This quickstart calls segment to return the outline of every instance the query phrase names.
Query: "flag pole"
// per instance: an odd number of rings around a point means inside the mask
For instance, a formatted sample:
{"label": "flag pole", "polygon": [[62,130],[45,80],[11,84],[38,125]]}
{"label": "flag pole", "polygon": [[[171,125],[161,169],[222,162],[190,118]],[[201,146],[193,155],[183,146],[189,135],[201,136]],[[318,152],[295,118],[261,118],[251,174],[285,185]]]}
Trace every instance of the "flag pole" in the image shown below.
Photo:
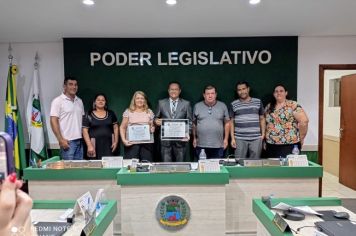
{"label": "flag pole", "polygon": [[[12,65],[13,59],[12,50],[11,43],[9,43],[8,51],[9,55],[8,54],[9,64],[9,68],[11,69],[11,73],[12,73],[12,69],[13,63]],[[17,110],[17,94],[14,98],[13,106],[10,108],[15,109]]]}
{"label": "flag pole", "polygon": [[38,52],[36,52],[35,59],[34,67],[36,71],[37,70],[39,65],[38,61],[39,59]]}
{"label": "flag pole", "polygon": [[[36,164],[33,159],[32,148],[31,149],[32,137],[31,133],[32,127],[30,122],[28,129],[29,133],[29,166],[34,167],[36,167]],[[36,52],[34,67],[36,71],[37,65],[38,67],[37,58],[37,54]],[[32,84],[35,82],[33,81],[32,81]],[[31,93],[31,88],[30,91]],[[32,85],[30,85],[32,86],[34,85]]]}
{"label": "flag pole", "polygon": [[8,51],[9,53],[8,57],[9,61],[9,66],[12,66],[12,63],[13,57],[11,53],[12,51],[11,43],[9,43]]}

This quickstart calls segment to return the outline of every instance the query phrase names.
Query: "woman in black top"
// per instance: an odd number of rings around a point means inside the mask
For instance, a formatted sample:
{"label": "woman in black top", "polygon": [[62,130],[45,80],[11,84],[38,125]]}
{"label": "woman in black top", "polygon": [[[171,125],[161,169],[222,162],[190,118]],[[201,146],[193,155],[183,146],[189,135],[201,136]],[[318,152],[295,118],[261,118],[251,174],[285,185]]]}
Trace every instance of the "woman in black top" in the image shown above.
{"label": "woman in black top", "polygon": [[119,138],[119,133],[117,117],[113,111],[108,110],[107,99],[104,94],[97,94],[94,99],[93,104],[92,110],[87,113],[83,118],[83,135],[85,142],[87,146],[87,156],[92,159],[100,159],[104,156],[113,156],[116,149],[117,149]]}

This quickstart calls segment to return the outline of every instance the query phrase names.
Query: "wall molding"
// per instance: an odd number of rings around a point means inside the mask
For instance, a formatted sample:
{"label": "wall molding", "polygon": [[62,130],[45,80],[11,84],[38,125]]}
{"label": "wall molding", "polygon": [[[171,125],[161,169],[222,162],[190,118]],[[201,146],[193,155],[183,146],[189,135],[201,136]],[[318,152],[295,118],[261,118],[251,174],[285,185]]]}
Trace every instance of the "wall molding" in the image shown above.
{"label": "wall molding", "polygon": [[340,143],[340,138],[336,136],[328,135],[323,135],[323,139],[336,142]]}
{"label": "wall molding", "polygon": [[318,145],[303,145],[302,147],[302,151],[316,151],[317,153],[318,149]]}

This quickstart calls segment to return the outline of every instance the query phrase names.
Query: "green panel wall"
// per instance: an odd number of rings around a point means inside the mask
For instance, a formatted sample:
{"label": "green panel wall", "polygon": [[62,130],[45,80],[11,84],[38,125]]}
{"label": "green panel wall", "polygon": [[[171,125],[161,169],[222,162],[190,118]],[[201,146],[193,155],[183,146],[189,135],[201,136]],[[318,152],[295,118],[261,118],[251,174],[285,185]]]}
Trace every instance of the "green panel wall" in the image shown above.
{"label": "green panel wall", "polygon": [[[256,97],[261,98],[265,104],[269,101],[274,85],[281,83],[285,84],[289,91],[290,99],[296,99],[297,93],[297,67],[298,37],[247,37],[237,38],[231,37],[229,38],[89,38],[64,38],[64,58],[65,76],[75,76],[79,82],[79,90],[78,94],[83,100],[86,110],[90,107],[94,95],[99,92],[103,92],[108,96],[110,108],[115,111],[120,121],[123,112],[128,106],[135,90],[142,90],[147,94],[150,107],[154,110],[159,100],[167,96],[167,86],[170,81],[179,81],[182,86],[182,97],[190,101],[194,104],[202,99],[203,87],[211,83],[217,87],[218,99],[228,104],[235,98],[235,85],[238,80],[247,80],[251,86],[251,94]],[[177,52],[180,56],[183,52],[198,53],[203,51],[213,54],[213,61],[219,61],[224,52],[241,51],[235,62],[231,64],[226,63],[209,65],[158,65],[157,54],[161,53],[163,61],[167,61],[168,52]],[[95,52],[103,56],[106,52],[111,53],[146,52],[153,56],[150,61],[153,65],[133,66],[118,66],[114,65],[106,66],[100,61],[90,65],[90,52]],[[264,64],[256,59],[255,63],[250,63],[247,56],[244,64],[242,56],[243,52],[247,52],[251,55],[267,50],[271,56],[270,63]]]}
{"label": "green panel wall", "polygon": [[[79,81],[79,95],[85,102],[87,107],[94,94],[98,92],[104,92],[109,96],[111,108],[119,114],[127,107],[134,91],[141,90],[147,93],[151,105],[154,109],[159,98],[167,97],[167,85],[169,81],[176,80],[182,84],[183,90],[182,96],[194,103],[200,100],[203,88],[207,84],[217,85],[219,98],[228,104],[235,97],[234,86],[238,80],[246,80],[250,82],[253,95],[262,98],[266,103],[274,85],[281,82],[286,85],[292,98],[296,98],[297,82],[297,37],[248,37],[246,38],[183,38],[115,39],[80,39],[68,38],[64,39],[64,57],[65,75],[71,75],[77,77]],[[219,65],[158,66],[155,62],[157,51],[165,55],[169,52],[197,52],[202,51],[213,52],[217,61],[223,51],[237,51],[270,50],[272,57],[271,62],[267,64],[244,64],[240,63],[232,65],[227,64]],[[106,52],[150,52],[152,56],[152,66],[108,66],[98,63],[90,67],[90,52],[98,52],[102,54]]]}

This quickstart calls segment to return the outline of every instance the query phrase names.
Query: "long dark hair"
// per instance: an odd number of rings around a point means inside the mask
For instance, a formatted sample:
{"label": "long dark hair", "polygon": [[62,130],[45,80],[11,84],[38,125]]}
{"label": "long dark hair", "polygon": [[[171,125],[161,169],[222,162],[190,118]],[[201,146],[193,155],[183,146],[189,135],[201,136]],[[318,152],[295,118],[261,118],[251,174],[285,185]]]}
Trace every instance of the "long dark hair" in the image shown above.
{"label": "long dark hair", "polygon": [[103,96],[105,100],[105,104],[104,109],[106,112],[108,109],[108,100],[105,94],[103,93],[100,93],[96,94],[93,100],[91,109],[89,115],[92,111],[96,110],[96,106],[95,103],[96,99],[100,96]]}
{"label": "long dark hair", "polygon": [[269,106],[267,112],[267,113],[271,113],[274,112],[276,106],[276,102],[277,102],[273,94],[274,94],[275,89],[278,87],[282,87],[285,91],[285,92],[289,92],[288,91],[284,85],[282,84],[278,84],[274,86],[272,94],[271,101],[269,104]]}

